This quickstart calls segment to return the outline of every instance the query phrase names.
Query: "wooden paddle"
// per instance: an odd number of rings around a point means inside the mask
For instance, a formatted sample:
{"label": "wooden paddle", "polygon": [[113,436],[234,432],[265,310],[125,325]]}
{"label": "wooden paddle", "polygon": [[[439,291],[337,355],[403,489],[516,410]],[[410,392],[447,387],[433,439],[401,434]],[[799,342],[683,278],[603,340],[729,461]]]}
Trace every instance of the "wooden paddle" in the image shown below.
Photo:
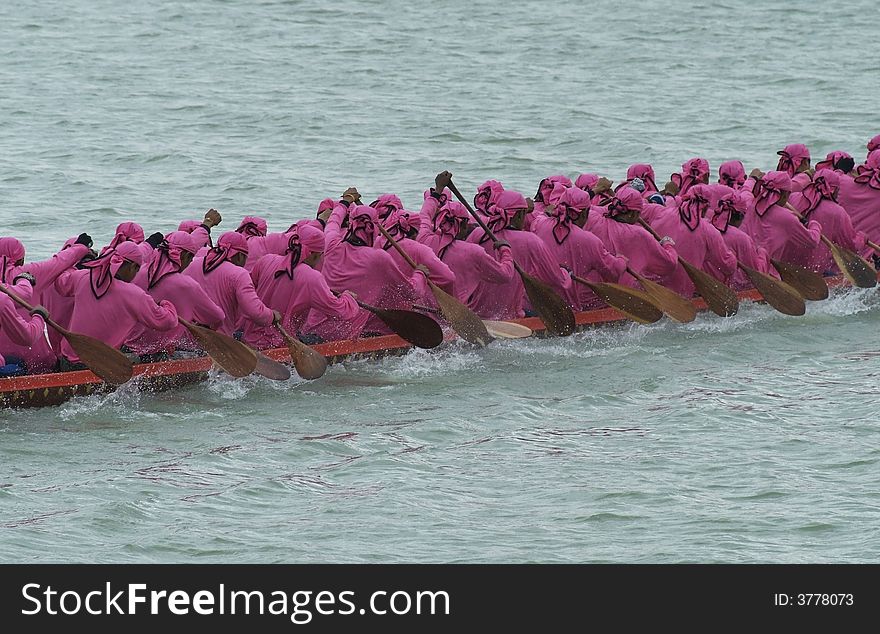
{"label": "wooden paddle", "polygon": [[[738,297],[734,291],[710,275],[678,256],[678,260],[693,283],[697,291],[704,299],[709,309],[721,317],[731,316],[737,313],[739,304]],[[639,218],[639,223],[659,241],[660,237],[644,219]]]}
{"label": "wooden paddle", "polygon": [[692,302],[671,290],[643,276],[628,266],[627,270],[640,284],[648,296],[652,298],[653,302],[657,306],[672,319],[681,323],[688,323],[694,320],[697,313],[696,308]]}
{"label": "wooden paddle", "polygon": [[880,245],[877,244],[869,240],[866,241],[866,242],[868,246],[869,246],[874,250],[880,253]]}
{"label": "wooden paddle", "polygon": [[[91,336],[71,332],[61,326],[50,318],[43,320],[51,327],[64,336],[82,363],[88,367],[91,371],[107,383],[120,386],[130,380],[133,374],[133,362],[120,351]],[[4,286],[0,284],[0,290],[7,295],[16,303],[27,310],[32,311],[33,307],[15,293]]]}
{"label": "wooden paddle", "polygon": [[[820,239],[829,249],[836,264],[845,277],[855,286],[862,288],[874,288],[877,283],[877,272],[869,262],[854,252],[838,245],[822,234]],[[787,202],[786,207],[798,218],[803,222],[803,216]]]}
{"label": "wooden paddle", "polygon": [[437,322],[428,316],[412,311],[397,309],[384,309],[373,306],[356,299],[359,306],[374,314],[394,332],[402,338],[417,347],[428,349],[436,347],[443,341],[443,331]]}
{"label": "wooden paddle", "polygon": [[[532,307],[542,320],[550,333],[559,336],[567,336],[574,332],[576,326],[574,313],[565,301],[547,284],[530,276],[514,261],[514,268],[520,276],[527,295]],[[493,233],[476,213],[469,203],[458,190],[454,183],[450,180],[447,185],[493,242],[496,238]]]}
{"label": "wooden paddle", "polygon": [[738,267],[743,270],[768,304],[780,312],[787,315],[799,316],[805,313],[805,304],[803,296],[794,288],[788,284],[738,262]]}
{"label": "wooden paddle", "polygon": [[257,369],[258,359],[257,354],[250,348],[238,341],[226,335],[178,318],[179,323],[188,330],[206,353],[226,372],[232,376],[240,378],[249,375]]}
{"label": "wooden paddle", "polygon": [[297,373],[300,377],[309,380],[313,380],[321,377],[326,372],[327,366],[327,362],[325,357],[313,349],[287,333],[280,323],[275,324],[288,346],[292,362]]}
{"label": "wooden paddle", "polygon": [[291,374],[289,369],[284,365],[270,358],[258,351],[255,351],[257,361],[255,373],[272,380],[280,381],[284,381],[290,378]]}
{"label": "wooden paddle", "polygon": [[660,320],[663,316],[663,312],[655,305],[647,294],[631,288],[617,284],[607,283],[596,283],[576,275],[570,275],[573,280],[588,287],[600,298],[606,303],[636,322],[644,324],[653,323]]}
{"label": "wooden paddle", "polygon": [[788,284],[793,288],[803,297],[808,300],[819,301],[826,299],[829,295],[829,291],[826,283],[823,277],[819,274],[794,264],[779,261],[771,259],[771,263],[779,273],[783,281]]}
{"label": "wooden paddle", "polygon": [[[530,328],[513,322],[490,320],[483,319],[482,322],[491,336],[495,338],[514,339],[531,337],[534,333]],[[418,304],[414,304],[413,309],[436,314],[441,313],[438,309]]]}
{"label": "wooden paddle", "polygon": [[[481,319],[463,303],[440,288],[426,276],[426,280],[440,308],[441,314],[449,323],[457,334],[470,343],[483,347],[489,343],[492,338]],[[417,265],[409,255],[381,224],[376,223],[376,226],[382,234],[411,267],[416,271]]]}

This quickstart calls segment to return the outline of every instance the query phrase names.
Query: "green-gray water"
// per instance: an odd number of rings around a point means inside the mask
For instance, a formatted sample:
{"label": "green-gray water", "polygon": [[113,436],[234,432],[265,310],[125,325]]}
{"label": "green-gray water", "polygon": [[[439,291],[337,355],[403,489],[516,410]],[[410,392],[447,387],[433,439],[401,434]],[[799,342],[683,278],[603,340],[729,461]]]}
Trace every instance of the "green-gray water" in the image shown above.
{"label": "green-gray water", "polygon": [[[849,291],[810,306],[803,318],[783,317],[766,306],[745,303],[734,319],[702,315],[693,323],[603,328],[564,339],[494,344],[481,352],[462,346],[390,359],[347,363],[313,383],[215,378],[206,384],[154,396],[130,390],[40,410],[0,412],[0,560],[104,562],[382,562],[395,561],[732,562],[880,561],[878,401],[880,300],[875,291]],[[541,176],[597,170],[618,180],[631,162],[652,162],[661,179],[693,155],[769,168],[783,144],[803,141],[816,157],[841,148],[862,159],[866,140],[880,131],[877,112],[876,5],[866,1],[826,7],[801,3],[569,3],[248,2],[9,2],[0,3],[0,234],[23,238],[31,259],[48,256],[68,237],[86,229],[103,245],[119,221],[134,218],[151,234],[217,206],[231,225],[247,212],[263,215],[275,229],[313,213],[318,200],[355,184],[366,196],[394,190],[413,208],[437,171],[450,168],[463,190],[493,177],[530,195]]]}

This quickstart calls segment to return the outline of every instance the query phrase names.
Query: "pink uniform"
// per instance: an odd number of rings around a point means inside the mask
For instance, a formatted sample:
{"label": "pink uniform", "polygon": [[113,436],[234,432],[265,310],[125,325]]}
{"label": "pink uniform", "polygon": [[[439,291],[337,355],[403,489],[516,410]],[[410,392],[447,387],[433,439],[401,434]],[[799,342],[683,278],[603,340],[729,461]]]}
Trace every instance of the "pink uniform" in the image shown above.
{"label": "pink uniform", "polygon": [[643,197],[647,199],[650,195],[659,191],[656,182],[655,173],[653,167],[649,164],[632,164],[627,170],[626,179],[615,187],[615,192],[620,190],[622,187],[630,185],[634,179],[639,179],[645,184],[645,189],[641,193]]}
{"label": "pink uniform", "polygon": [[[650,280],[667,285],[677,269],[677,254],[675,248],[669,243],[662,245],[647,231],[641,225],[615,220],[619,215],[633,211],[641,211],[645,204],[640,192],[625,186],[618,191],[607,207],[592,207],[585,227],[599,238],[610,252],[627,259],[630,267]],[[618,282],[634,288],[641,288],[636,279],[626,271]]]}
{"label": "pink uniform", "polygon": [[787,209],[777,204],[791,188],[791,179],[785,171],[770,171],[755,185],[754,196],[754,212],[747,216],[748,226],[746,230],[753,238],[757,244],[765,249],[771,259],[806,266],[814,249],[820,243],[822,226],[814,220],[810,220],[806,227]]}
{"label": "pink uniform", "polygon": [[[734,214],[743,217],[748,211],[751,197],[746,197],[744,192],[722,185],[715,185],[716,197],[715,208],[712,212],[711,221],[721,234],[727,247],[733,252],[739,263],[758,271],[778,278],[778,274],[772,267],[766,250],[756,245],[750,236],[731,223]],[[736,290],[743,290],[752,288],[753,284],[745,272],[737,268],[729,285]]]}
{"label": "pink uniform", "polygon": [[[573,223],[581,214],[589,210],[591,201],[589,194],[577,188],[562,189],[552,209],[534,220],[532,230],[543,242],[559,263],[576,275],[594,282],[617,282],[625,270],[627,263],[626,258],[609,253],[600,239]],[[588,286],[574,282],[564,297],[575,311],[598,307],[605,305]]]}
{"label": "pink uniform", "polygon": [[846,175],[840,176],[840,187],[838,197],[838,202],[847,212],[851,217],[855,229],[864,233],[868,239],[876,243],[880,243],[880,149],[876,149],[870,154],[866,163],[856,168],[856,175],[853,179]]}
{"label": "pink uniform", "polygon": [[[679,201],[677,209],[669,209],[664,215],[657,218],[652,226],[658,234],[670,236],[675,242],[677,253],[681,258],[726,284],[732,278],[737,268],[736,256],[726,245],[721,234],[711,222],[703,221],[703,217],[709,210],[713,197],[711,185],[698,184],[689,188]],[[670,285],[672,289],[686,297],[692,296],[695,292],[695,288],[685,269],[680,263]]]}
{"label": "pink uniform", "polygon": [[[821,224],[823,234],[837,245],[855,251],[865,251],[866,242],[865,233],[855,231],[851,219],[844,209],[835,201],[840,184],[840,175],[835,171],[823,168],[816,171],[812,177],[811,181],[802,191],[791,195],[791,204],[804,218],[817,221]],[[838,269],[828,248],[824,242],[820,242],[809,257],[807,268],[819,273],[837,273]]]}
{"label": "pink uniform", "polygon": [[463,226],[467,225],[469,216],[463,205],[430,192],[425,197],[421,212],[422,219],[417,240],[427,246],[448,266],[455,276],[454,295],[481,317],[489,319],[497,317],[502,309],[499,298],[503,288],[511,284],[515,274],[512,255],[509,247],[501,247],[497,260],[479,245],[456,239]]}
{"label": "pink uniform", "polygon": [[231,335],[249,320],[261,325],[271,324],[274,316],[271,310],[261,301],[256,292],[250,275],[244,268],[229,261],[238,253],[248,254],[247,241],[242,234],[235,232],[227,232],[221,236],[217,246],[202,256],[198,254],[183,274],[192,278],[204,289],[208,296],[224,313],[224,318],[218,330],[224,334]]}
{"label": "pink uniform", "polygon": [[[360,310],[356,301],[349,293],[344,293],[338,297],[333,294],[322,274],[303,262],[313,253],[324,253],[324,234],[310,225],[294,229],[290,234],[287,253],[283,255],[266,255],[251,272],[257,293],[266,305],[282,314],[282,325],[288,334],[295,336],[301,331],[311,311],[314,315],[342,322],[354,320]],[[242,340],[253,346],[261,349],[284,346],[284,340],[276,327],[246,323]]]}
{"label": "pink uniform", "polygon": [[[375,225],[378,220],[377,210],[369,206],[355,205],[348,208],[340,202],[334,209],[325,227],[325,251],[321,270],[331,290],[341,293],[346,290],[354,292],[359,300],[378,307],[411,309],[413,303],[422,301],[430,295],[423,273],[410,271],[406,273],[397,266],[389,253],[373,247],[377,232]],[[353,320],[330,319],[312,315],[305,326],[306,332],[317,334],[326,340],[333,340],[357,337],[363,332],[389,333],[388,328],[376,317],[362,308]],[[347,213],[349,218],[348,232],[343,233],[341,226]]]}
{"label": "pink uniform", "polygon": [[[11,298],[4,294],[0,294],[0,367],[7,365],[7,357],[17,357],[25,361],[25,369],[32,374],[47,371],[47,369],[31,366],[21,352],[30,349],[37,340],[44,339],[44,330],[45,326],[42,318],[38,315],[31,316],[27,312],[21,313],[18,307]],[[30,302],[33,290],[27,280],[22,279],[14,286],[9,285],[11,290],[26,301]]]}
{"label": "pink uniform", "polygon": [[[181,256],[184,251],[194,255],[197,250],[196,242],[190,234],[178,231],[169,234],[164,243],[154,250],[149,265],[142,266],[133,283],[143,289],[157,302],[165,300],[174,304],[179,318],[215,329],[223,322],[225,316],[221,308],[215,304],[200,285],[191,277],[182,274]],[[132,330],[126,343],[130,349],[139,354],[152,354],[164,351],[171,353],[176,349],[199,349],[189,333],[181,324],[172,330],[158,330],[139,325]]]}
{"label": "pink uniform", "polygon": [[[102,257],[86,264],[87,269],[70,271],[58,278],[55,284],[60,294],[76,298],[70,325],[71,331],[92,336],[115,348],[122,345],[133,328],[138,324],[159,330],[173,330],[177,325],[177,314],[173,304],[165,300],[158,304],[137,285],[114,278],[119,269],[125,262],[142,263],[142,254],[138,246],[130,242],[122,242],[114,249],[108,250]],[[64,339],[61,345],[61,354],[72,363],[79,362],[78,356]]]}
{"label": "pink uniform", "polygon": [[151,245],[145,242],[145,236],[143,228],[139,224],[130,221],[126,221],[117,226],[114,237],[108,245],[101,250],[101,255],[103,255],[108,251],[115,248],[123,242],[131,242],[137,245],[141,251],[143,260],[146,261],[149,257],[152,250]]}
{"label": "pink uniform", "polygon": [[[412,239],[406,237],[410,232],[419,230],[420,225],[411,221],[411,214],[405,210],[399,210],[389,214],[382,225],[417,265],[425,265],[428,270],[428,279],[449,294],[454,295],[455,275],[448,265],[438,258],[431,248]],[[376,248],[381,248],[388,252],[400,270],[405,271],[411,267],[384,236],[379,235],[375,241]]]}
{"label": "pink uniform", "polygon": [[[486,223],[499,240],[504,240],[510,243],[514,260],[526,273],[548,284],[564,297],[570,292],[572,281],[566,272],[560,268],[559,264],[540,238],[531,232],[511,229],[509,224],[520,210],[528,208],[523,196],[517,192],[508,190],[500,194],[495,204],[491,205],[488,210]],[[499,314],[496,318],[507,319],[522,317],[530,307],[525,296],[521,279],[518,275],[513,277],[509,285],[496,289],[500,294],[497,298]],[[493,243],[481,228],[477,228],[468,237],[468,242],[481,245],[488,254],[493,254]]]}

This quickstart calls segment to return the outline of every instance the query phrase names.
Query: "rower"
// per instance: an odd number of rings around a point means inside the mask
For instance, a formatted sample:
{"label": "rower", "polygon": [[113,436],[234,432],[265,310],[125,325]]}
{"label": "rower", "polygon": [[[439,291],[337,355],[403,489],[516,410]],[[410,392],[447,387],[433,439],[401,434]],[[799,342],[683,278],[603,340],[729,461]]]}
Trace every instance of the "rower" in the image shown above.
{"label": "rower", "polygon": [[[835,244],[844,248],[869,255],[872,251],[866,244],[867,239],[864,232],[854,230],[852,220],[843,207],[836,202],[842,176],[833,170],[823,168],[815,171],[802,191],[791,194],[791,205],[807,220],[815,220],[821,224],[823,234]],[[825,242],[820,242],[812,252],[805,267],[818,273],[832,275],[840,272]]]}
{"label": "rower", "polygon": [[212,249],[211,229],[221,223],[222,217],[216,209],[211,208],[206,212],[202,221],[194,220],[185,220],[180,223],[177,230],[191,234],[195,242],[197,248],[207,247]]}
{"label": "rower", "polygon": [[[591,203],[590,194],[576,187],[567,188],[558,183],[548,197],[548,203],[543,214],[536,216],[533,222],[532,230],[556,258],[557,262],[572,274],[596,282],[617,282],[626,269],[626,258],[609,253],[600,239],[583,228],[588,216]],[[575,311],[599,307],[605,305],[588,286],[576,283],[564,297]]]}
{"label": "rower", "polygon": [[[126,241],[107,251],[100,257],[84,264],[85,269],[69,271],[60,276],[55,283],[56,289],[63,295],[75,298],[74,307],[70,322],[70,330],[94,337],[114,348],[121,346],[132,329],[138,324],[161,331],[171,331],[178,325],[176,308],[169,301],[163,300],[158,303],[139,287],[132,283],[143,261],[142,251],[134,242]],[[61,356],[58,367],[63,371],[84,368],[75,352],[66,339],[61,342]]]}
{"label": "rower", "polygon": [[[539,237],[528,231],[523,230],[524,219],[531,206],[519,192],[508,190],[499,195],[496,202],[487,208],[486,223],[497,239],[509,242],[514,260],[527,274],[551,286],[559,295],[566,296],[570,291],[572,282],[567,272],[563,270]],[[495,299],[498,320],[522,317],[533,312],[525,296],[525,292],[520,276],[516,275],[505,287],[495,289],[498,295]],[[468,242],[481,245],[489,255],[498,250],[482,228],[476,228],[467,238]],[[500,254],[496,253],[495,258],[501,258]]]}
{"label": "rower", "polygon": [[880,192],[880,147],[870,153],[865,163],[857,167],[854,177],[849,175],[841,175],[839,179],[839,186],[838,203],[844,208],[851,218],[855,229],[863,232],[869,240],[875,243],[880,243]]}
{"label": "rower", "polygon": [[754,181],[753,190],[754,200],[751,211],[743,224],[743,228],[754,240],[757,245],[765,249],[771,259],[803,266],[807,265],[812,252],[821,240],[822,225],[814,220],[808,220],[805,227],[785,206],[791,192],[792,182],[787,172],[781,171],[773,171],[763,174],[755,168],[750,175],[750,179]]}
{"label": "rower", "polygon": [[[646,203],[640,193],[630,187],[626,186],[618,190],[606,207],[596,206],[591,208],[585,228],[600,238],[609,252],[626,258],[631,268],[651,280],[663,284],[667,284],[676,270],[678,263],[674,242],[669,236],[664,236],[659,242],[638,223],[640,213]],[[619,279],[620,283],[635,288],[641,288],[636,279],[627,272]]]}
{"label": "rower", "polygon": [[248,252],[248,258],[244,268],[250,272],[262,257],[268,254],[280,255],[286,252],[290,237],[287,232],[281,233],[268,233],[268,228],[266,220],[257,216],[245,216],[236,230],[247,238]]}
{"label": "rower", "polygon": [[198,254],[193,260],[192,264],[186,268],[183,274],[192,278],[203,288],[208,296],[224,313],[224,318],[217,330],[231,336],[236,333],[247,320],[252,321],[259,325],[268,325],[280,319],[281,315],[267,307],[260,299],[257,294],[250,276],[244,267],[248,258],[248,242],[242,233],[231,231],[223,234],[218,241],[217,246],[203,254]]}
{"label": "rower", "polygon": [[[737,190],[725,185],[718,184],[713,186],[715,203],[707,217],[721,234],[725,244],[735,256],[738,262],[745,266],[771,276],[778,278],[778,274],[771,264],[766,250],[756,245],[750,236],[739,228],[743,221],[748,210],[752,196],[741,190]],[[753,283],[742,269],[738,267],[730,282],[730,287],[737,291],[753,288]]]}
{"label": "rower", "polygon": [[[337,297],[331,290],[323,276],[317,269],[325,249],[325,235],[313,226],[293,226],[288,235],[288,247],[285,255],[269,254],[263,257],[250,272],[257,294],[266,306],[281,313],[281,324],[285,331],[294,336],[299,336],[311,343],[320,341],[320,337],[304,331],[304,325],[310,313],[334,321],[349,322],[356,318],[360,309],[353,295],[346,291]],[[259,349],[278,347],[284,345],[284,340],[277,328],[246,322],[242,339],[250,345]]]}
{"label": "rower", "polygon": [[[135,284],[144,290],[157,302],[167,300],[174,305],[180,318],[214,329],[220,326],[225,316],[222,309],[210,298],[202,287],[191,277],[181,274],[191,264],[198,249],[196,239],[190,234],[179,230],[169,234],[152,253],[148,265],[141,268],[134,280]],[[142,363],[167,359],[176,349],[191,350],[199,349],[186,328],[179,324],[174,330],[159,330],[142,326],[135,327],[127,338],[126,346],[141,356]]]}
{"label": "rower", "polygon": [[[678,256],[724,283],[731,278],[737,269],[736,256],[726,245],[719,231],[709,222],[704,222],[703,217],[708,213],[713,197],[711,186],[704,184],[695,184],[687,188],[684,193],[678,196],[675,207],[667,207],[665,213],[656,217],[650,225],[658,234],[669,236],[674,240]],[[673,290],[685,297],[692,297],[695,292],[695,287],[684,266],[679,263],[669,286]]]}
{"label": "rower", "polygon": [[[455,276],[454,296],[482,318],[494,319],[499,316],[499,297],[504,287],[511,285],[516,274],[513,267],[513,257],[508,242],[502,241],[493,243],[498,259],[478,245],[465,241],[470,232],[468,224],[469,214],[462,204],[454,200],[446,187],[452,175],[448,172],[442,172],[435,178],[435,186],[426,192],[420,214],[422,218],[417,238],[418,242],[430,248]],[[480,188],[475,199],[482,202],[493,200],[494,193],[504,191],[498,181],[489,181]]]}
{"label": "rower", "polygon": [[[411,309],[413,303],[423,303],[430,295],[426,281],[427,269],[421,264],[411,276],[397,266],[389,252],[373,247],[378,231],[375,226],[379,220],[377,208],[357,203],[361,196],[355,188],[349,188],[337,203],[327,221],[325,232],[325,250],[322,265],[322,272],[331,290],[338,293],[349,290],[356,294],[359,300],[378,307]],[[358,337],[363,332],[374,334],[385,334],[391,331],[378,319],[364,309],[358,311],[356,318],[348,322],[316,316],[307,321],[306,330],[328,340]],[[384,206],[388,201],[384,203],[373,201],[389,213],[393,211]],[[342,226],[347,217],[348,223],[347,230],[343,231]]]}
{"label": "rower", "polygon": [[[456,277],[450,267],[439,258],[430,247],[416,241],[421,226],[420,215],[414,214],[405,210],[399,210],[389,214],[383,223],[385,229],[407,253],[417,265],[424,265],[428,272],[428,279],[449,294],[453,295]],[[403,272],[410,268],[406,260],[392,246],[391,242],[387,240],[382,236],[378,236],[375,242],[376,246],[383,249],[389,253],[396,264]]]}
{"label": "rower", "polygon": [[[696,157],[690,159],[682,164],[681,172],[671,174],[670,181],[665,187],[665,192],[677,196],[682,196],[693,186],[701,184],[707,184],[709,181],[710,170],[708,161],[703,158]],[[674,200],[668,199],[667,204],[674,204]]]}
{"label": "rower", "polygon": [[[38,306],[29,313],[22,313],[10,297],[5,294],[0,294],[0,377],[15,376],[43,371],[40,367],[36,368],[28,364],[28,360],[22,356],[22,351],[28,351],[37,342],[44,339],[45,319],[47,315],[45,308]],[[30,301],[36,282],[32,274],[25,272],[21,272],[13,279],[10,289],[26,301]]]}
{"label": "rower", "polygon": [[786,172],[791,180],[791,191],[796,192],[801,191],[809,182],[809,174],[811,157],[808,148],[802,144],[791,144],[776,153],[780,156],[776,170]]}

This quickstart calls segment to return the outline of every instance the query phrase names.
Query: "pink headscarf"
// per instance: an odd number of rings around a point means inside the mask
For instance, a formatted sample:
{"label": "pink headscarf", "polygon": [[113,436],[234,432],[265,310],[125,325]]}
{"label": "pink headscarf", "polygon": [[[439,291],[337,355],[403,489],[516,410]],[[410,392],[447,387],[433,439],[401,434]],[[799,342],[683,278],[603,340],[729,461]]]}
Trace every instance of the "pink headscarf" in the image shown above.
{"label": "pink headscarf", "polygon": [[335,206],[336,202],[333,198],[325,198],[318,205],[316,217],[320,216],[324,212],[328,210],[332,210]]}
{"label": "pink headscarf", "polygon": [[620,215],[632,211],[636,211],[641,212],[644,208],[645,201],[640,192],[628,186],[624,186],[617,191],[608,206],[604,215],[608,218],[615,219]]}
{"label": "pink headscarf", "polygon": [[679,195],[683,195],[694,185],[703,183],[704,179],[709,175],[710,171],[708,161],[701,158],[692,158],[682,164],[682,173],[672,174],[670,179],[679,189]]}
{"label": "pink headscarf", "polygon": [[306,259],[313,253],[324,253],[325,239],[324,233],[315,227],[308,225],[303,225],[295,228],[290,232],[284,265],[274,273],[275,279],[286,274],[292,281],[294,274],[294,269],[298,264]]}
{"label": "pink headscarf", "polygon": [[865,163],[856,167],[857,175],[853,181],[862,184],[866,184],[873,189],[880,190],[880,147],[870,152]]}
{"label": "pink headscarf", "polygon": [[367,246],[372,247],[374,243],[376,232],[375,225],[378,221],[378,216],[377,209],[372,206],[360,205],[353,205],[349,207],[349,226],[346,234],[344,240],[351,243],[352,238],[359,240],[362,244],[355,246]]}
{"label": "pink headscarf", "polygon": [[102,253],[115,248],[125,242],[130,241],[136,244],[140,244],[144,241],[145,237],[143,228],[139,224],[128,221],[119,224],[116,229],[116,232],[114,237]]}
{"label": "pink headscarf", "polygon": [[722,163],[719,167],[719,178],[718,183],[725,185],[734,189],[740,188],[744,183],[746,179],[746,175],[743,163],[738,160],[733,160]]}
{"label": "pink headscarf", "polygon": [[803,198],[808,201],[809,205],[801,214],[807,216],[816,208],[823,199],[835,201],[837,192],[840,184],[840,178],[836,171],[822,168],[817,170],[813,175],[810,182],[802,191]]}
{"label": "pink headscarf", "polygon": [[866,146],[869,154],[874,151],[880,148],[880,133],[867,142],[867,146]]}
{"label": "pink headscarf", "polygon": [[463,226],[467,225],[469,219],[469,215],[464,205],[456,201],[449,200],[438,211],[434,218],[433,225],[434,232],[439,234],[438,252],[438,257],[442,259],[448,247],[453,243]]}
{"label": "pink headscarf", "polygon": [[734,213],[744,215],[748,208],[748,199],[745,194],[735,189],[725,186],[718,186],[725,189],[716,189],[715,193],[718,198],[717,207],[711,222],[721,233],[726,233]]}
{"label": "pink headscarf", "polygon": [[787,172],[781,171],[770,171],[764,175],[762,179],[757,182],[753,191],[755,204],[755,211],[759,216],[763,216],[770,207],[779,202],[785,192],[790,192],[792,186],[791,179]]}
{"label": "pink headscarf", "polygon": [[[501,230],[506,229],[517,213],[521,210],[527,209],[527,204],[525,199],[520,193],[513,190],[507,190],[499,195],[495,203],[490,205],[486,213],[487,217],[486,223],[489,229],[494,233]],[[487,233],[478,242],[483,243],[490,239]]]}
{"label": "pink headscarf", "polygon": [[825,160],[817,162],[815,166],[816,170],[823,169],[832,169],[847,173],[853,168],[851,166],[849,170],[844,171],[840,166],[840,162],[847,159],[850,161],[854,160],[852,156],[846,152],[842,151],[832,151],[827,154]]}
{"label": "pink headscarf", "polygon": [[148,290],[152,288],[167,275],[179,272],[181,268],[181,255],[184,251],[195,255],[198,250],[195,240],[189,233],[182,231],[168,233],[165,239],[156,249],[156,254],[151,261],[148,268]]}
{"label": "pink headscarf", "polygon": [[247,240],[242,234],[235,231],[231,231],[223,234],[220,238],[216,247],[208,251],[203,260],[203,273],[207,274],[211,272],[238,253],[248,254]]}
{"label": "pink headscarf", "polygon": [[585,191],[589,190],[591,193],[599,179],[599,175],[594,173],[583,173],[578,175],[575,181],[575,187]]}
{"label": "pink headscarf", "polygon": [[17,238],[11,237],[0,238],[0,281],[8,284],[12,281],[6,277],[11,277],[13,272],[17,266],[17,263],[25,257],[25,247]]}
{"label": "pink headscarf", "polygon": [[378,219],[384,220],[390,213],[403,209],[403,204],[400,198],[396,195],[387,193],[381,195],[368,206],[376,210]]}
{"label": "pink headscarf", "polygon": [[197,220],[185,220],[180,223],[178,227],[178,231],[189,233],[191,233],[203,223]]}
{"label": "pink headscarf", "polygon": [[478,187],[477,192],[474,198],[474,207],[479,211],[485,214],[490,206],[496,203],[499,195],[505,191],[503,185],[499,181],[493,180],[488,180]]}
{"label": "pink headscarf", "polygon": [[627,171],[626,180],[615,188],[616,191],[630,184],[634,178],[639,178],[645,183],[645,189],[642,193],[643,197],[647,197],[652,193],[657,192],[655,173],[653,167],[649,164],[634,164],[629,166]]}
{"label": "pink headscarf", "polygon": [[567,188],[557,182],[550,196],[554,201],[552,210],[548,210],[548,215],[552,216],[556,221],[552,231],[557,244],[562,244],[571,233],[571,223],[578,218],[591,205],[591,198],[588,193],[576,187]]}
{"label": "pink headscarf", "polygon": [[535,197],[536,201],[547,203],[550,201],[547,198],[557,184],[567,187],[572,187],[573,185],[571,179],[564,175],[555,175],[542,179],[539,185]]}
{"label": "pink headscarf", "polygon": [[708,210],[712,199],[712,190],[710,186],[705,184],[691,186],[686,193],[682,195],[678,207],[679,214],[681,219],[690,231],[695,231],[700,223],[700,220]]}
{"label": "pink headscarf", "polygon": [[[418,217],[412,217],[416,215],[404,209],[390,213],[382,223],[382,226],[386,229],[389,234],[397,240],[407,237],[410,232],[414,229],[418,230]],[[381,247],[387,251],[392,246],[390,241],[384,240],[384,236],[379,240],[382,241]]]}
{"label": "pink headscarf", "polygon": [[268,228],[266,220],[260,217],[252,216],[245,216],[242,220],[239,226],[235,231],[248,237],[261,237],[267,234]]}
{"label": "pink headscarf", "polygon": [[141,266],[143,262],[142,250],[132,241],[121,242],[115,249],[109,249],[100,257],[84,264],[84,268],[90,269],[90,285],[96,299],[101,299],[109,290],[118,271],[127,261]]}
{"label": "pink headscarf", "polygon": [[786,171],[790,177],[794,176],[797,172],[798,168],[804,163],[809,161],[811,157],[808,148],[802,144],[789,144],[784,149],[777,152],[780,157],[777,167],[777,171]]}

